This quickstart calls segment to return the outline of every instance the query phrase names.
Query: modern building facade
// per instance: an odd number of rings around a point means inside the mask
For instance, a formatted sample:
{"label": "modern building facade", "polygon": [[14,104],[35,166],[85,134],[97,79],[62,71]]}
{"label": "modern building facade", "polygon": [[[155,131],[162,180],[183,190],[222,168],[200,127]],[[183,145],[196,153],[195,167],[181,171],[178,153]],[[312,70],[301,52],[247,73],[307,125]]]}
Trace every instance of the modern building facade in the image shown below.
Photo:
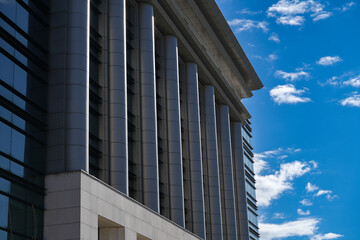
{"label": "modern building facade", "polygon": [[251,142],[250,116],[240,99],[251,97],[253,91],[261,88],[262,84],[217,6],[214,0],[63,0],[7,0],[0,3],[0,239],[210,239],[258,239],[255,190]]}

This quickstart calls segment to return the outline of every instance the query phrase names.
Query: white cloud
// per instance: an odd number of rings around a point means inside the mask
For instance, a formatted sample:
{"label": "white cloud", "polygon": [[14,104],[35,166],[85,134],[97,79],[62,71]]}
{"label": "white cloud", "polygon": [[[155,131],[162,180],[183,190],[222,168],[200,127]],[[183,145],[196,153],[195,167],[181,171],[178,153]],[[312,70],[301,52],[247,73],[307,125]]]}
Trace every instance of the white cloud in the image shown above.
{"label": "white cloud", "polygon": [[293,189],[292,185],[292,181],[297,178],[305,174],[311,170],[308,164],[303,162],[297,161],[293,161],[293,162],[281,164],[280,169],[273,174],[265,175],[256,175],[257,187],[257,198],[259,206],[269,206],[273,200],[278,199],[285,191]]}
{"label": "white cloud", "polygon": [[319,189],[319,187],[310,183],[309,181],[306,186],[307,193],[308,192],[313,192]]}
{"label": "white cloud", "polygon": [[253,55],[252,57],[256,59],[258,59],[262,61],[264,60],[265,61],[272,62],[278,59],[279,58],[278,55],[275,54],[275,53],[271,53],[273,54],[269,54],[267,57],[263,57],[258,55]]}
{"label": "white cloud", "polygon": [[322,11],[322,12],[310,15],[313,17],[313,21],[315,22],[321,20],[329,18],[331,15],[332,17],[332,13],[330,12]]}
{"label": "white cloud", "polygon": [[256,175],[257,175],[264,170],[268,168],[268,163],[262,159],[260,158],[257,159],[257,154],[255,154],[254,157],[254,162],[255,160],[254,166],[254,170]]}
{"label": "white cloud", "polygon": [[360,94],[357,94],[357,92],[353,92],[355,93],[351,96],[344,99],[340,100],[340,104],[343,106],[360,107]]}
{"label": "white cloud", "polygon": [[284,153],[290,153],[294,152],[294,149],[292,148],[288,148],[284,149],[280,147],[280,148],[273,150],[266,151],[261,153],[254,153],[254,170],[256,175],[260,174],[260,173],[269,168],[268,163],[266,160],[270,158],[277,158]]}
{"label": "white cloud", "polygon": [[259,21],[247,19],[234,19],[230,21],[229,20],[229,25],[235,27],[236,32],[249,31],[253,29],[260,29],[267,33],[268,29],[268,25],[270,25],[265,21]]}
{"label": "white cloud", "polygon": [[326,57],[322,57],[316,62],[318,65],[329,66],[327,65],[332,65],[338,62],[340,62],[343,60],[338,56],[324,56]]}
{"label": "white cloud", "polygon": [[269,7],[268,11],[268,15],[272,17],[278,15],[276,14],[285,15],[292,15],[303,14],[309,11],[309,1],[289,0],[281,0]]}
{"label": "white cloud", "polygon": [[318,196],[331,194],[333,192],[330,190],[320,190],[313,196]]}
{"label": "white cloud", "polygon": [[357,75],[350,72],[347,72],[340,76],[334,76],[327,80],[326,82],[322,83],[318,83],[322,86],[328,85],[335,86],[349,86],[353,87],[358,88],[360,87],[360,74],[357,74]]}
{"label": "white cloud", "polygon": [[336,239],[342,237],[343,237],[343,235],[332,233],[329,233],[325,234],[318,234],[311,237],[310,240],[327,240]]}
{"label": "white cloud", "polygon": [[267,59],[269,59],[267,60],[271,62],[278,59],[279,57],[275,54],[269,54]]}
{"label": "white cloud", "polygon": [[331,194],[334,193],[330,190],[320,190],[313,196],[318,197],[324,195],[326,196],[327,200],[332,201],[339,196]]}
{"label": "white cloud", "polygon": [[287,104],[293,104],[309,102],[311,101],[311,99],[307,97],[302,97],[301,95],[307,92],[307,88],[301,89],[296,89],[294,85],[290,84],[285,84],[287,85],[279,85],[270,90],[270,96],[272,97],[273,101],[279,104],[279,105],[284,103]]}
{"label": "white cloud", "polygon": [[280,41],[279,37],[277,33],[273,33],[269,36],[268,40],[275,41],[273,42],[280,43]]}
{"label": "white cloud", "polygon": [[310,210],[304,211],[301,209],[297,209],[297,213],[301,216],[306,216],[310,215]]}
{"label": "white cloud", "polygon": [[317,225],[320,221],[319,219],[311,218],[302,219],[295,221],[287,222],[280,224],[263,223],[259,223],[260,233],[262,240],[268,240],[284,238],[290,237],[301,236],[313,236],[318,228]]}
{"label": "white cloud", "polygon": [[284,219],[285,218],[285,214],[283,213],[274,213],[273,218],[276,219]]}
{"label": "white cloud", "polygon": [[255,15],[262,13],[262,11],[252,11],[247,8],[243,9],[242,9],[236,12],[236,13],[240,14]]}
{"label": "white cloud", "polygon": [[335,10],[337,10],[343,12],[347,11],[352,8],[352,7],[356,5],[356,3],[354,2],[350,2],[343,5],[343,6],[339,8],[335,8]]}
{"label": "white cloud", "polygon": [[284,153],[289,154],[293,154],[301,151],[301,149],[291,148],[277,148],[277,149],[254,154],[254,161],[255,176],[257,183],[257,198],[259,206],[268,206],[272,200],[279,198],[282,193],[288,190],[292,190],[292,182],[294,179],[303,175],[311,170],[311,168],[308,163],[301,162],[295,161],[288,163],[284,163],[280,165],[280,170],[269,174],[265,174],[264,172],[269,169],[269,163],[265,160],[272,159],[283,159]]}
{"label": "white cloud", "polygon": [[279,24],[288,25],[297,26],[301,26],[305,22],[305,18],[302,16],[280,16],[282,17],[278,17],[276,21]]}
{"label": "white cloud", "polygon": [[314,169],[316,169],[318,167],[318,163],[316,161],[312,160],[308,162],[311,164],[312,164]]}
{"label": "white cloud", "polygon": [[303,71],[295,72],[285,72],[281,70],[277,70],[274,75],[275,75],[275,77],[281,78],[287,81],[294,81],[302,79],[307,78],[309,77],[309,73]]}
{"label": "white cloud", "polygon": [[275,17],[278,24],[297,26],[301,26],[305,21],[305,14],[310,14],[314,21],[316,21],[330,17],[333,14],[324,10],[325,6],[318,1],[314,0],[279,0],[278,2],[269,7],[267,12],[269,17]]}
{"label": "white cloud", "polygon": [[340,83],[339,77],[335,76],[333,76],[324,83],[320,83],[321,86],[329,85],[336,86],[340,85],[341,81]]}
{"label": "white cloud", "polygon": [[307,199],[304,199],[299,202],[300,203],[304,206],[312,206],[312,202],[311,201]]}
{"label": "white cloud", "polygon": [[343,84],[349,86],[349,85],[353,87],[358,87],[356,88],[360,87],[360,75],[356,76],[352,78],[351,78],[348,80],[343,82]]}

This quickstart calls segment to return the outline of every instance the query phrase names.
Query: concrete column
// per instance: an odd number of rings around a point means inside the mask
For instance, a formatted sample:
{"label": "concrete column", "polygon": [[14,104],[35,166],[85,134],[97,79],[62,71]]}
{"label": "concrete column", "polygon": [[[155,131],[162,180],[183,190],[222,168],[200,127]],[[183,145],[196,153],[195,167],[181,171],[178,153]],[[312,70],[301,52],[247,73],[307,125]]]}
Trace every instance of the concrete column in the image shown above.
{"label": "concrete column", "polygon": [[204,127],[205,135],[203,144],[205,144],[205,151],[206,155],[204,159],[206,162],[206,168],[207,176],[206,175],[208,197],[207,201],[209,205],[207,209],[208,209],[208,217],[207,221],[209,221],[211,232],[208,233],[212,240],[219,239],[223,239],[222,220],[220,190],[219,168],[218,159],[217,137],[217,133],[215,107],[215,103],[214,86],[204,86],[204,95],[203,103],[204,115],[204,121],[202,124]]}
{"label": "concrete column", "polygon": [[99,229],[99,240],[135,240],[137,239],[137,235],[136,232],[124,227],[118,228],[120,227],[103,227]]}
{"label": "concrete column", "polygon": [[89,76],[89,63],[90,31],[89,27],[90,5],[90,0],[66,1],[54,1],[50,1],[49,42],[49,83],[48,88],[49,92],[48,97],[48,137],[47,160],[46,168],[48,173],[78,170],[81,169],[88,172],[89,168]]}
{"label": "concrete column", "polygon": [[197,66],[195,63],[186,63],[185,72],[187,109],[188,138],[189,158],[190,163],[191,193],[191,201],[193,221],[193,232],[205,240],[205,215],[204,200],[203,177],[201,145],[200,117],[199,94],[198,77]]}
{"label": "concrete column", "polygon": [[218,136],[219,156],[220,174],[222,215],[224,235],[225,239],[237,239],[235,204],[234,190],[233,175],[232,152],[231,145],[230,126],[229,107],[225,105],[222,105],[217,107],[217,116]]}
{"label": "concrete column", "polygon": [[179,81],[179,71],[178,54],[177,39],[173,36],[167,36],[165,39],[165,56],[166,88],[167,122],[168,153],[169,173],[169,181],[170,189],[169,193],[170,201],[170,219],[176,223],[183,227],[185,226],[184,209],[183,178],[182,154],[181,135],[180,104]]}
{"label": "concrete column", "polygon": [[139,31],[140,53],[140,70],[141,104],[141,114],[142,154],[143,176],[143,196],[144,204],[159,213],[159,198],[158,165],[157,127],[156,104],[155,70],[155,49],[154,26],[154,16],[153,7],[146,3],[141,3],[139,6]]}
{"label": "concrete column", "polygon": [[128,138],[127,115],[127,94],[126,71],[126,19],[125,14],[126,4],[126,0],[109,0],[109,82],[110,94],[109,99],[110,111],[109,115],[110,133],[110,184],[117,189],[128,195]]}
{"label": "concrete column", "polygon": [[232,144],[233,167],[234,177],[235,201],[238,239],[249,239],[249,228],[247,214],[247,199],[245,183],[246,179],[245,178],[245,174],[243,156],[242,126],[240,122],[231,122]]}

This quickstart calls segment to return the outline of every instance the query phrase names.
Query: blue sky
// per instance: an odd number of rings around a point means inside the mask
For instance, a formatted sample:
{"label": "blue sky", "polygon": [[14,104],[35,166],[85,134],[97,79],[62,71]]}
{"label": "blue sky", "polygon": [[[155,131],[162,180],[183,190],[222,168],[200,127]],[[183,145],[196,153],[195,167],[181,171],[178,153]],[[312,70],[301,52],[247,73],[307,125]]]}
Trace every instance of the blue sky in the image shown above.
{"label": "blue sky", "polygon": [[360,0],[336,0],[331,1],[319,0],[216,0],[219,6],[253,65],[264,85],[264,89],[254,92],[254,97],[243,101],[252,116],[257,178],[257,193],[262,240],[279,239],[299,239],[322,240],[330,239],[351,240],[360,239],[359,217],[360,211],[360,173],[360,120]]}

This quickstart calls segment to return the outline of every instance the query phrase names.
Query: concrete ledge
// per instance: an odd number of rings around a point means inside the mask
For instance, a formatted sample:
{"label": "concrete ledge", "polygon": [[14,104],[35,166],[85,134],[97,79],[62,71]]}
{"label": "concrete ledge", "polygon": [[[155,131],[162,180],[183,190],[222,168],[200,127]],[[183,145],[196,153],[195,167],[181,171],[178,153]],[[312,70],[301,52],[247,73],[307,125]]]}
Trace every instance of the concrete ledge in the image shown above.
{"label": "concrete ledge", "polygon": [[[185,229],[174,223],[145,206],[139,203],[98,179],[82,171],[74,171],[62,173],[47,175],[45,181],[46,194],[45,199],[44,228],[44,239],[52,240],[63,239],[76,239],[99,240],[98,233],[101,228],[118,226],[118,228],[128,230],[123,232],[132,232],[136,233],[136,239],[147,239],[166,240],[170,239],[193,240],[201,239]],[[104,222],[113,223],[105,227]]]}

